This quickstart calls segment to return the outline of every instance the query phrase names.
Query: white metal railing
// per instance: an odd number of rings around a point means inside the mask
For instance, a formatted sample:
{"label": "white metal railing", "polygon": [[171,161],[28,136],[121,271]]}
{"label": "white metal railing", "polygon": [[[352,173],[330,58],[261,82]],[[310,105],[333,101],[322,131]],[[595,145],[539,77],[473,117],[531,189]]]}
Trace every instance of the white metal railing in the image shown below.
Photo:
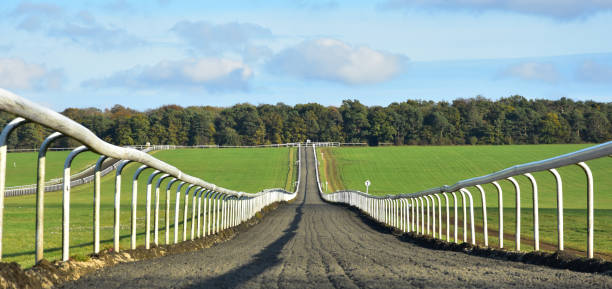
{"label": "white metal railing", "polygon": [[294,143],[270,144],[261,145],[243,146],[221,145],[190,145],[192,146],[184,145],[133,145],[129,147],[137,149],[144,149],[150,147],[157,147],[156,151],[157,150],[180,149],[201,149],[224,148],[269,148],[292,147],[297,147],[303,143],[296,142]]}
{"label": "white metal railing", "polygon": [[[263,145],[245,146],[206,145],[182,146],[184,145],[134,145],[128,147],[147,152],[161,150],[188,149],[230,148],[276,148],[297,147],[305,144],[297,142],[295,143],[290,143]],[[87,184],[93,181],[94,177],[93,172],[96,165],[93,165],[75,174],[71,175],[71,187]],[[37,184],[24,185],[5,187],[5,197],[11,197],[36,194],[37,190]],[[55,178],[45,182],[45,192],[53,192],[63,190],[63,178]],[[344,146],[367,145],[360,143],[318,142],[314,144],[318,146]],[[119,160],[112,160],[114,163],[101,171],[101,176],[105,176],[113,171],[117,168]],[[49,148],[48,150],[64,151],[76,149],[74,148]],[[32,149],[17,150],[17,152],[32,152]],[[8,150],[10,153],[12,150]]]}
{"label": "white metal railing", "polygon": [[[94,178],[94,174],[96,165],[93,165],[77,173],[70,176],[70,186],[73,187],[83,185],[92,182]],[[4,195],[6,197],[10,197],[28,195],[37,193],[38,184],[28,184],[30,185],[25,185],[6,187]],[[45,192],[53,192],[63,190],[63,178],[55,178],[45,182]],[[119,164],[119,160],[110,159],[109,162],[110,164],[105,168],[100,171],[102,177],[115,170]],[[148,152],[159,149],[157,146],[150,146],[141,150],[144,152]]]}
{"label": "white metal railing", "polygon": [[[14,148],[12,149],[7,149],[7,152],[12,153],[12,152],[16,153],[25,152],[36,152],[39,150],[35,148],[24,148],[20,149]],[[74,147],[59,147],[55,148],[48,148],[48,151],[70,151],[74,149]]]}
{"label": "white metal railing", "polygon": [[[453,242],[458,243],[458,208],[457,191],[461,194],[463,213],[463,242],[468,242],[467,210],[469,206],[470,244],[476,244],[476,239],[473,198],[469,188],[474,187],[479,191],[482,203],[483,227],[483,241],[485,246],[489,246],[488,237],[487,210],[485,192],[482,185],[491,184],[496,188],[498,197],[499,231],[499,247],[503,248],[504,237],[503,226],[503,193],[498,181],[506,180],[514,186],[516,199],[515,208],[516,216],[515,239],[515,250],[520,252],[521,240],[521,203],[520,186],[514,177],[523,175],[530,181],[533,195],[533,220],[534,250],[539,251],[539,217],[538,188],[536,180],[533,176],[532,172],[549,171],[556,180],[557,206],[557,226],[558,250],[564,250],[563,197],[562,177],[556,169],[570,165],[577,165],[584,171],[587,182],[586,188],[587,208],[587,256],[593,259],[594,217],[594,203],[593,178],[590,168],[585,162],[590,160],[612,156],[612,140],[589,148],[547,159],[514,166],[486,175],[460,181],[450,186],[443,186],[409,194],[375,196],[358,191],[339,191],[326,195],[321,189],[318,170],[318,161],[316,161],[317,171],[317,180],[321,197],[328,202],[347,204],[358,208],[378,221],[406,232],[413,232],[430,235],[435,238],[443,239],[443,212],[442,197],[445,203],[446,241],[451,242],[451,227],[455,228],[452,236]],[[450,202],[454,208],[454,224],[451,224]],[[449,202],[449,193],[453,200]]]}
{"label": "white metal railing", "polygon": [[[38,123],[56,131],[47,137],[40,147],[38,160],[35,259],[38,263],[43,257],[43,246],[45,174],[45,154],[50,144],[56,139],[62,136],[70,137],[84,144],[72,150],[65,161],[62,185],[63,194],[62,209],[62,261],[69,259],[70,203],[71,178],[70,169],[72,161],[79,153],[90,150],[101,155],[94,169],[92,178],[94,183],[93,214],[93,253],[99,253],[100,247],[100,182],[103,161],[108,158],[121,160],[116,167],[114,210],[114,250],[119,251],[121,175],[123,168],[130,162],[142,164],[132,178],[131,229],[131,248],[136,249],[136,219],[138,176],[149,168],[154,170],[149,177],[146,187],[145,248],[150,249],[151,221],[151,207],[154,200],[154,244],[158,245],[160,185],[163,179],[167,178],[171,179],[166,186],[165,244],[170,244],[169,232],[170,228],[169,212],[171,186],[177,183],[174,227],[175,231],[174,243],[178,242],[178,231],[181,195],[183,195],[183,240],[186,240],[190,192],[192,192],[191,238],[206,236],[237,225],[249,219],[265,207],[275,202],[292,200],[296,195],[297,190],[291,193],[281,189],[265,190],[255,194],[249,194],[220,187],[193,176],[187,175],[175,167],[139,150],[112,145],[103,141],[85,127],[58,113],[31,102],[4,89],[0,89],[0,110],[19,116],[7,124],[0,134],[0,259],[3,242],[3,226],[7,147],[6,142],[11,132],[19,126],[27,122]],[[160,176],[155,183],[155,197],[152,201],[153,183],[156,176]],[[298,159],[302,147],[298,144]],[[194,223],[197,218],[197,229]],[[180,191],[185,186],[185,192]]]}

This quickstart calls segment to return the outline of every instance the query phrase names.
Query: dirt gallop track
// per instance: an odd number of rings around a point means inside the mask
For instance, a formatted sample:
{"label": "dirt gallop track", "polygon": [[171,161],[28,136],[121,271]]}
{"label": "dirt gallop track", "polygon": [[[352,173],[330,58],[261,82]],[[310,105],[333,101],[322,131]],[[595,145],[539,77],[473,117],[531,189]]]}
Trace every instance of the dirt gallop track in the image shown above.
{"label": "dirt gallop track", "polygon": [[317,192],[314,162],[312,149],[306,149],[303,156],[302,182],[297,200],[272,212],[259,224],[241,233],[234,239],[211,248],[198,251],[110,267],[84,277],[75,282],[65,284],[65,288],[229,288],[458,288],[506,288],[511,287],[530,288],[559,288],[612,287],[612,277],[552,269],[545,267],[485,258],[455,252],[431,250],[401,241],[392,235],[380,233],[365,224],[355,211],[321,202]]}

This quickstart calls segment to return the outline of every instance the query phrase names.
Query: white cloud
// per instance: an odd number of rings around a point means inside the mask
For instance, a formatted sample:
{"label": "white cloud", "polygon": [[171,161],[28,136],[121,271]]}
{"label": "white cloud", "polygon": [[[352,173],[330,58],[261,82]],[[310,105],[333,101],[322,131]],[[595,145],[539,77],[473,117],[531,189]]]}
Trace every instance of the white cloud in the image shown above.
{"label": "white cloud", "polygon": [[64,81],[64,74],[59,70],[48,70],[43,65],[27,63],[20,59],[16,58],[0,58],[0,87],[11,89],[38,90],[39,89],[60,89]]}
{"label": "white cloud", "polygon": [[90,80],[82,83],[83,86],[100,88],[121,87],[125,87],[139,89],[145,89],[161,87],[178,87],[201,88],[211,91],[240,90],[244,90],[248,89],[248,82],[253,76],[252,70],[242,62],[215,58],[204,58],[202,59],[190,59],[178,61],[164,61],[152,66],[139,66],[126,70],[115,73],[107,78]]}
{"label": "white cloud", "polygon": [[102,24],[97,22],[94,16],[87,12],[80,12],[71,21],[67,21],[57,26],[48,29],[48,35],[54,37],[68,39],[73,42],[77,43],[95,50],[118,49],[140,46],[146,42],[128,33],[122,29]]}
{"label": "white cloud", "polygon": [[273,73],[290,75],[301,78],[333,81],[348,84],[365,84],[382,82],[392,78],[401,72],[407,61],[407,57],[382,51],[377,51],[365,46],[352,47],[338,40],[324,38],[313,40],[305,41],[295,46],[283,50],[271,58],[267,65],[268,69]]}
{"label": "white cloud", "polygon": [[48,3],[36,3],[25,1],[19,4],[10,15],[21,19],[21,20],[17,27],[24,30],[31,31],[35,31],[39,30],[44,26],[45,22],[52,21],[55,19],[61,18],[63,14],[63,10],[57,5]]}
{"label": "white cloud", "polygon": [[41,4],[37,3],[23,2],[9,15],[19,20],[17,28],[32,32],[41,31],[52,37],[60,39],[64,39],[95,50],[120,49],[134,47],[142,45],[147,42],[129,33],[123,29],[98,22],[94,16],[85,10],[72,15],[68,15],[58,6],[51,4]]}
{"label": "white cloud", "polygon": [[601,64],[591,60],[585,60],[581,65],[576,72],[578,80],[590,82],[603,83],[612,83],[612,67]]}
{"label": "white cloud", "polygon": [[512,77],[524,80],[535,81],[541,81],[551,83],[555,83],[559,80],[560,76],[556,66],[550,63],[532,62],[523,62],[509,67],[503,72],[503,76]]}
{"label": "white cloud", "polygon": [[604,11],[612,11],[612,1],[602,0],[388,0],[381,5],[385,8],[406,8],[410,9],[419,8],[431,9],[454,10],[462,10],[479,12],[490,11],[506,11],[525,14],[539,15],[549,17],[560,19],[570,19],[583,18]]}
{"label": "white cloud", "polygon": [[257,45],[256,41],[271,38],[273,35],[269,29],[256,24],[232,22],[223,24],[213,24],[203,21],[191,22],[193,21],[179,21],[171,30],[197,50],[210,54],[214,54],[218,55],[227,52],[235,52],[241,54],[245,60],[254,60],[271,55],[271,51],[267,46]]}

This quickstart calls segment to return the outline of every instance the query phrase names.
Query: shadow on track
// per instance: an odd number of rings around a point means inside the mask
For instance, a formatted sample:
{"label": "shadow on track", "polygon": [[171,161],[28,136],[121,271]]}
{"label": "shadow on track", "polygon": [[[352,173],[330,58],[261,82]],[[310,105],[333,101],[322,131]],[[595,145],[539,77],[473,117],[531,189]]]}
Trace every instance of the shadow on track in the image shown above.
{"label": "shadow on track", "polygon": [[[185,288],[235,288],[242,284],[259,275],[268,269],[283,262],[279,257],[283,249],[288,242],[294,238],[297,233],[298,227],[302,219],[304,206],[306,202],[306,194],[308,187],[307,182],[304,182],[304,189],[301,194],[302,199],[300,204],[296,208],[296,213],[294,218],[287,229],[284,230],[282,236],[264,248],[260,253],[256,254],[250,262],[214,278],[204,280],[202,281]],[[308,170],[306,167],[306,180],[308,177]]]}
{"label": "shadow on track", "polygon": [[[289,227],[285,230],[283,235],[272,243],[265,247],[261,252],[254,256],[252,261],[215,278],[205,280],[201,282],[186,288],[235,288],[239,285],[257,276],[266,270],[282,262],[279,256],[285,245],[297,235],[297,230],[302,218],[303,212],[304,201],[303,201],[296,209],[296,214]],[[303,194],[304,198],[305,201],[305,194]]]}

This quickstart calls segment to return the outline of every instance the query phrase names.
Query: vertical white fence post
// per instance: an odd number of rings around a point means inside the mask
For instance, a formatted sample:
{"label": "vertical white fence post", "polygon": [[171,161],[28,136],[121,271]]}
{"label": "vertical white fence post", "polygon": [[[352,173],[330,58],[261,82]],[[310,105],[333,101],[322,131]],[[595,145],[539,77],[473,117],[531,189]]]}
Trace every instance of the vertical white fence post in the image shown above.
{"label": "vertical white fence post", "polygon": [[535,251],[539,251],[539,217],[538,194],[538,189],[537,184],[535,178],[529,173],[525,173],[527,174],[524,174],[530,181],[532,185],[533,201],[533,216],[534,238],[534,249]]}
{"label": "vertical white fence post", "polygon": [[583,169],[587,178],[587,258],[593,258],[594,254],[593,244],[594,234],[594,212],[593,181],[593,177],[590,169],[588,165],[583,162],[579,162],[577,165]]}
{"label": "vertical white fence post", "polygon": [[120,243],[119,245],[120,237],[120,211],[121,189],[121,174],[124,168],[127,164],[131,162],[131,160],[122,160],[119,164],[116,170],[115,183],[115,188],[114,211],[114,227],[113,232],[114,230],[113,247],[115,252],[119,252],[120,248]]}
{"label": "vertical white fence post", "polygon": [[557,220],[558,242],[558,251],[564,251],[563,220],[563,197],[562,180],[559,174],[556,169],[549,169],[555,178],[556,182],[556,187],[557,199],[556,197],[557,205]]}
{"label": "vertical white fence post", "polygon": [[157,245],[159,244],[159,237],[158,239],[159,231],[159,210],[160,190],[160,186],[163,180],[171,175],[167,174],[163,174],[163,175],[159,177],[157,182],[155,186],[155,196],[154,223],[154,244]]}
{"label": "vertical white fence post", "polygon": [[[36,185],[11,190],[9,196],[37,193],[36,218],[35,257],[36,263],[43,258],[44,209],[44,193],[53,190],[62,190],[62,260],[68,260],[70,253],[70,199],[71,187],[93,181],[92,234],[92,243],[93,253],[100,253],[101,177],[116,169],[115,183],[113,227],[113,249],[118,253],[120,236],[121,174],[126,165],[131,162],[137,162],[143,165],[136,170],[132,179],[131,236],[130,244],[132,249],[136,248],[138,177],[145,169],[150,168],[156,170],[148,179],[146,195],[145,240],[145,248],[150,247],[152,181],[156,175],[164,173],[157,181],[155,188],[154,243],[158,245],[159,231],[159,191],[162,180],[171,176],[173,180],[166,186],[166,243],[169,243],[170,215],[170,188],[173,183],[179,181],[175,215],[175,242],[178,241],[178,218],[181,187],[185,184],[191,184],[186,193],[185,206],[185,216],[187,211],[189,190],[194,186],[201,188],[197,197],[201,197],[202,191],[212,191],[216,192],[204,207],[206,209],[213,204],[213,210],[208,210],[205,217],[210,218],[206,226],[215,233],[238,224],[252,216],[258,211],[274,202],[293,199],[296,194],[281,190],[265,190],[247,197],[244,192],[239,192],[220,187],[184,173],[177,168],[135,148],[119,147],[103,141],[85,127],[58,113],[31,102],[8,91],[0,88],[0,110],[20,116],[9,122],[3,129],[0,135],[0,259],[2,259],[4,202],[6,182],[7,141],[10,134],[17,127],[29,121],[43,125],[56,132],[49,136],[43,143],[39,151]],[[73,138],[83,144],[71,152],[65,160],[62,179],[62,183],[45,185],[45,155],[50,142],[63,135]],[[88,150],[101,154],[98,160],[92,168],[92,175],[70,174],[72,161],[78,154]],[[200,201],[198,201],[198,232],[193,228],[196,220],[192,215],[192,237],[200,234]],[[173,149],[177,146],[150,146],[146,149]],[[102,169],[108,157],[116,160],[112,165]],[[298,143],[298,161],[300,158],[301,149]],[[298,177],[301,167],[301,162],[298,166]],[[192,205],[195,211],[195,200]]]}
{"label": "vertical white fence post", "polygon": [[108,157],[103,155],[98,158],[98,159],[95,165],[94,172],[94,177],[93,212],[93,229],[94,249],[93,247],[94,254],[98,254],[100,250],[100,196],[101,186],[100,181],[101,175],[100,171],[103,163]]}
{"label": "vertical white fence post", "polygon": [[499,230],[499,247],[502,248],[504,247],[504,239],[503,230],[504,232],[503,223],[503,215],[504,211],[503,198],[503,194],[502,189],[498,182],[495,181],[491,183],[496,187],[496,188],[498,192],[498,212],[499,224],[498,222]]}
{"label": "vertical white fence post", "polygon": [[2,258],[3,236],[4,203],[5,193],[6,170],[7,148],[7,144],[8,138],[10,134],[14,129],[23,124],[27,122],[27,120],[21,117],[17,117],[11,121],[5,126],[0,135],[0,261]]}
{"label": "vertical white fence post", "polygon": [[46,153],[51,143],[63,135],[58,132],[54,132],[47,137],[43,142],[40,147],[38,155],[37,179],[36,213],[36,229],[35,252],[35,262],[36,264],[43,259],[44,251],[44,205],[45,183],[46,155]]}
{"label": "vertical white fence post", "polygon": [[510,178],[507,178],[513,185],[515,189],[516,199],[515,197],[516,202],[515,206],[516,210],[516,217],[515,242],[515,249],[516,251],[520,251],[520,244],[521,222],[521,214],[520,193],[520,187],[518,183],[513,177],[508,177]]}
{"label": "vertical white fence post", "polygon": [[69,229],[70,221],[70,184],[71,186],[70,177],[70,169],[73,159],[79,154],[88,150],[87,146],[81,146],[74,149],[67,157],[64,165],[63,186],[62,217],[63,221],[62,230],[62,261],[67,261],[69,258],[69,237],[70,227]]}

